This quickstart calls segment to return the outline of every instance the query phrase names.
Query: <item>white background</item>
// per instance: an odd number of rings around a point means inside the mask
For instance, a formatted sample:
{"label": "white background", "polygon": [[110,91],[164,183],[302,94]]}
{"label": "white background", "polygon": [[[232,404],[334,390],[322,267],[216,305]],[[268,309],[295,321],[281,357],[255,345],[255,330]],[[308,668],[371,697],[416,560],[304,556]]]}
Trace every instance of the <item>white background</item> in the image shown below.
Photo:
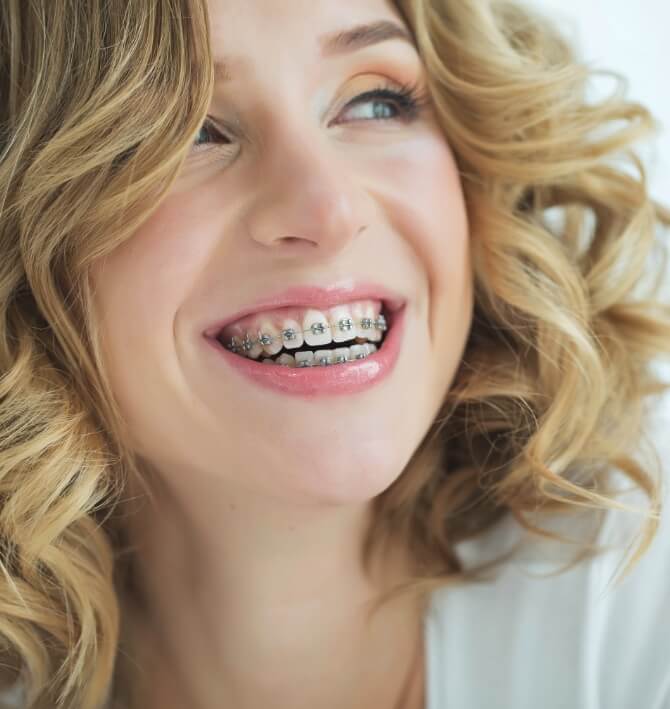
{"label": "white background", "polygon": [[[529,6],[537,8],[555,19],[572,40],[581,58],[596,68],[613,70],[625,76],[629,81],[628,97],[646,105],[661,125],[659,133],[640,144],[638,151],[646,164],[652,196],[670,205],[670,0],[526,0]],[[657,370],[670,382],[670,361],[664,359]],[[670,300],[670,282],[666,282],[662,293]],[[613,81],[607,80],[604,86],[611,87]]]}
{"label": "white background", "polygon": [[[670,202],[670,0],[526,0],[529,6],[535,7],[557,20],[561,29],[568,32],[582,58],[594,67],[614,70],[626,76],[629,81],[629,97],[646,105],[662,125],[661,131],[657,136],[640,144],[639,151],[649,171],[652,195],[666,203]],[[614,82],[607,79],[603,87],[611,88]]]}

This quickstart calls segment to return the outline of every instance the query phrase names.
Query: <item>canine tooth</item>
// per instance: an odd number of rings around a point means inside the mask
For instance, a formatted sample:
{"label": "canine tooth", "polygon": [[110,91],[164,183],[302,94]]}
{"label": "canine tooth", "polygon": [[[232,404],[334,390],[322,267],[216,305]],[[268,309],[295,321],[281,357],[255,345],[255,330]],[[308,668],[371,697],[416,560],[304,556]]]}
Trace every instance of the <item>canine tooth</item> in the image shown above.
{"label": "canine tooth", "polygon": [[312,366],[314,363],[314,352],[310,351],[304,351],[302,352],[296,352],[295,355],[296,366],[299,367]]}
{"label": "canine tooth", "polygon": [[292,355],[284,353],[278,357],[276,361],[278,364],[290,367],[296,367],[296,358]]}
{"label": "canine tooth", "polygon": [[304,339],[302,331],[302,327],[296,320],[287,318],[283,320],[281,331],[283,346],[288,349],[296,349],[300,347],[304,344]]}
{"label": "canine tooth", "polygon": [[307,310],[304,316],[303,322],[303,326],[305,342],[309,345],[314,346],[324,345],[332,342],[331,334],[329,324],[325,316],[322,312],[315,310]]}

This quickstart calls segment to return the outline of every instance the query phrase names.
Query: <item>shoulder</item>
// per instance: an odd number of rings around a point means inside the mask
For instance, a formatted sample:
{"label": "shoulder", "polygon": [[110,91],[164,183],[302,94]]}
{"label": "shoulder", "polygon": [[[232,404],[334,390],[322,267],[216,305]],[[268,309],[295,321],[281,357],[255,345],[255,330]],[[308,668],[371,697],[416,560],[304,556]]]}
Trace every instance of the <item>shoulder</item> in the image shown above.
{"label": "shoulder", "polygon": [[[629,573],[616,581],[640,542],[643,517],[624,511],[606,510],[595,543],[608,549],[593,559],[583,561],[564,571],[575,552],[556,542],[541,540],[529,543],[488,582],[441,589],[434,594],[427,619],[427,647],[429,667],[429,709],[445,706],[495,706],[501,709],[528,709],[539,706],[550,709],[578,706],[582,709],[670,708],[670,396],[666,394],[653,401],[650,436],[660,460],[663,507],[659,527],[650,547]],[[486,539],[461,546],[466,562],[493,558],[526,536],[513,519],[505,519]],[[613,474],[617,489],[630,490],[616,499],[646,510],[649,500],[622,475]],[[575,519],[564,518],[549,526],[574,539]]]}

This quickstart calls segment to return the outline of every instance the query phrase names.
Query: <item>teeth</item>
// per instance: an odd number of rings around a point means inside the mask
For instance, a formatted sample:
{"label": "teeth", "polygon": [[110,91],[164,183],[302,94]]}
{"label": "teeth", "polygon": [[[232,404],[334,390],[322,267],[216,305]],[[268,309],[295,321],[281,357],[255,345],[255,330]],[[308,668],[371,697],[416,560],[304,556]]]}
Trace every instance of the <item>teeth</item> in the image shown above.
{"label": "teeth", "polygon": [[[277,355],[284,348],[288,350],[296,350],[306,345],[316,347],[334,343],[339,344],[352,342],[358,338],[357,344],[363,344],[362,340],[379,343],[383,338],[388,328],[384,315],[379,312],[379,304],[372,301],[362,301],[334,307],[325,312],[309,308],[304,314],[294,311],[285,314],[283,319],[273,320],[267,315],[256,321],[250,319],[247,330],[239,324],[220,334],[219,340],[231,352],[254,359]],[[331,357],[332,364],[337,363],[338,354]],[[351,353],[345,347],[351,360]]]}
{"label": "teeth", "polygon": [[314,364],[318,364],[322,366],[328,366],[334,362],[334,350],[321,350],[314,353]]}
{"label": "teeth", "polygon": [[259,344],[256,340],[252,340],[248,332],[242,340],[242,351],[246,356],[254,359],[258,359],[263,351],[263,346]]}
{"label": "teeth", "polygon": [[331,321],[335,326],[332,331],[332,341],[339,343],[352,339],[356,333],[356,327],[353,315],[350,308],[345,306],[337,306],[331,310]]}
{"label": "teeth", "polygon": [[351,359],[364,359],[368,353],[363,345],[354,345],[349,348],[350,352]]}
{"label": "teeth", "polygon": [[263,351],[269,355],[277,355],[282,348],[282,344],[279,331],[268,318],[262,321],[259,327],[258,338],[259,343],[263,346]]}
{"label": "teeth", "polygon": [[285,353],[281,355],[276,360],[278,364],[290,367],[296,367],[296,358],[292,355]]}
{"label": "teeth", "polygon": [[355,336],[370,339],[374,328],[374,324],[373,320],[374,316],[374,308],[366,306],[360,303],[355,303],[352,308],[352,313],[356,324],[355,331]]}
{"label": "teeth", "polygon": [[342,363],[345,361],[349,361],[350,357],[350,348],[338,348],[333,351],[333,361],[336,363]]}
{"label": "teeth", "polygon": [[295,356],[296,366],[299,367],[312,366],[314,359],[314,352],[310,351],[305,352],[296,352]]}
{"label": "teeth", "polygon": [[318,346],[328,344],[332,341],[329,324],[324,314],[316,310],[308,310],[304,316],[303,325],[304,336],[306,344],[313,346]]}
{"label": "teeth", "polygon": [[283,346],[287,349],[296,349],[300,347],[304,344],[304,339],[301,325],[295,320],[286,318],[283,322],[281,332]]}
{"label": "teeth", "polygon": [[374,308],[369,304],[363,306],[362,323],[367,324],[371,321],[371,326],[369,330],[366,331],[365,337],[370,340],[376,342],[380,341],[382,338],[382,334],[381,330],[377,329],[375,325],[377,316],[376,316]]}
{"label": "teeth", "polygon": [[293,368],[298,367],[305,367],[328,366],[341,364],[359,359],[364,359],[378,351],[377,346],[369,342],[365,344],[331,350],[304,351],[296,352],[295,356],[285,353],[281,355],[275,360],[266,357],[260,361],[264,364],[274,364],[286,366]]}

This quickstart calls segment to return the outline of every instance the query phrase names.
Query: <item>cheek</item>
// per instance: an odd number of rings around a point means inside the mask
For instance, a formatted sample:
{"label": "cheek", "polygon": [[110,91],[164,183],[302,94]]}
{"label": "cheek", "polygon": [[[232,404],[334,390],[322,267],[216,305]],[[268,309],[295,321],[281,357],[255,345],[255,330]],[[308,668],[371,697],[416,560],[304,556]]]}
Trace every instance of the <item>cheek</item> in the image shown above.
{"label": "cheek", "polygon": [[189,213],[180,200],[168,198],[131,238],[111,255],[95,272],[95,278],[99,281],[104,310],[109,310],[110,326],[123,331],[116,334],[144,341],[162,341],[171,336],[174,314],[198,280],[197,275],[202,264],[207,260],[210,241],[202,231],[196,216]]}
{"label": "cheek", "polygon": [[432,311],[431,321],[452,321],[468,311],[470,306],[471,274],[469,247],[469,226],[463,190],[457,165],[451,149],[442,134],[437,132],[420,138],[385,158],[378,173],[385,201],[392,204],[388,211],[393,215],[395,231],[406,236],[419,266],[426,275],[429,301]]}
{"label": "cheek", "polygon": [[418,268],[424,276],[425,291],[424,308],[420,314],[420,321],[425,323],[430,346],[427,350],[426,372],[433,372],[426,379],[426,400],[432,400],[436,411],[457,370],[470,329],[473,307],[473,280],[470,257],[468,216],[459,171],[452,152],[441,133],[436,133],[413,143],[412,150],[392,156],[386,162],[384,188],[389,199],[393,199],[393,213],[397,222],[394,226],[398,233],[406,235]]}
{"label": "cheek", "polygon": [[[167,199],[157,212],[126,242],[105,259],[94,265],[91,275],[95,294],[95,305],[103,334],[103,351],[115,394],[131,429],[142,429],[147,406],[160,411],[167,402],[182,394],[183,380],[174,344],[175,315],[198,279],[199,264],[206,259],[206,243],[203,236],[199,244],[194,216],[179,208],[178,200]],[[140,390],[147,395],[138,398]]]}

